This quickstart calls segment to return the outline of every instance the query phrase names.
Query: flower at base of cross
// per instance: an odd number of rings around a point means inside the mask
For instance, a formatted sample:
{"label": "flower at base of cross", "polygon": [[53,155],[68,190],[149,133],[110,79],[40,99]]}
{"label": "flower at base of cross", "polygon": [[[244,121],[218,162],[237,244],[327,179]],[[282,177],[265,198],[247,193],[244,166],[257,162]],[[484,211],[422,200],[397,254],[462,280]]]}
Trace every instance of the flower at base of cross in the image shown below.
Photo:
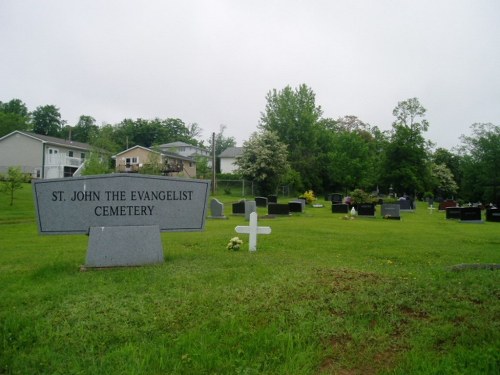
{"label": "flower at base of cross", "polygon": [[227,246],[227,249],[229,250],[238,251],[243,243],[243,241],[238,237],[234,237],[232,238],[231,238]]}

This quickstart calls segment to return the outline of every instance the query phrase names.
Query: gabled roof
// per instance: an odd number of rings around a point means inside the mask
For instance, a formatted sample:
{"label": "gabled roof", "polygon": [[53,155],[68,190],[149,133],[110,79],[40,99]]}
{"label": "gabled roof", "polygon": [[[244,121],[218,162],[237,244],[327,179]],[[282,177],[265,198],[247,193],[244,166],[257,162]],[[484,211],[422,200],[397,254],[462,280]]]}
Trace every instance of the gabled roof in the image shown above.
{"label": "gabled roof", "polygon": [[114,158],[119,156],[134,149],[139,148],[149,152],[151,152],[159,154],[160,152],[154,150],[149,148],[144,147],[139,145],[135,145],[123,151],[118,153],[118,154],[112,156],[112,158]]}
{"label": "gabled roof", "polygon": [[195,162],[196,161],[192,158],[183,156],[176,153],[163,151],[157,151],[153,149],[145,147],[138,145],[129,148],[117,154],[112,156],[113,159],[118,157],[121,155],[134,149],[142,149],[146,151],[162,155],[169,158],[174,158],[179,160],[183,160],[191,162]]}
{"label": "gabled roof", "polygon": [[42,135],[30,132],[16,130],[0,138],[0,141],[5,139],[17,133],[22,135],[39,141],[45,143],[72,148],[87,150],[91,150],[92,146],[86,143],[79,142],[66,140],[59,138],[50,136]]}
{"label": "gabled roof", "polygon": [[244,150],[244,148],[242,147],[230,147],[226,149],[218,156],[221,158],[234,158],[242,154]]}
{"label": "gabled roof", "polygon": [[175,141],[177,142],[173,142],[160,145],[159,147],[163,148],[167,148],[184,147],[193,147],[198,148],[200,147],[190,144],[180,141]]}

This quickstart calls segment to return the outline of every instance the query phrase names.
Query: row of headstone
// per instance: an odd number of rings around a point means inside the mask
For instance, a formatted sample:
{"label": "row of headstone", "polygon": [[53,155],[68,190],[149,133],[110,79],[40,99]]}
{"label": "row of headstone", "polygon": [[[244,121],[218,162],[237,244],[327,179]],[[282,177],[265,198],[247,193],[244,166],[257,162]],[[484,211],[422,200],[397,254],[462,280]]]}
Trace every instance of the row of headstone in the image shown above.
{"label": "row of headstone", "polygon": [[[452,219],[459,220],[462,222],[482,222],[482,216],[480,207],[447,207],[446,210],[446,219]],[[500,209],[496,208],[490,208],[486,210],[486,221],[493,222],[500,222]]]}
{"label": "row of headstone", "polygon": [[[288,215],[291,213],[300,213],[304,212],[305,205],[305,201],[301,200],[295,200],[297,201],[292,201],[285,204],[281,203],[272,203],[268,202],[267,205],[269,215]],[[251,212],[256,212],[257,203],[256,201],[244,200],[232,204],[232,211],[233,215],[245,215],[247,220]],[[215,216],[213,211],[211,216]]]}

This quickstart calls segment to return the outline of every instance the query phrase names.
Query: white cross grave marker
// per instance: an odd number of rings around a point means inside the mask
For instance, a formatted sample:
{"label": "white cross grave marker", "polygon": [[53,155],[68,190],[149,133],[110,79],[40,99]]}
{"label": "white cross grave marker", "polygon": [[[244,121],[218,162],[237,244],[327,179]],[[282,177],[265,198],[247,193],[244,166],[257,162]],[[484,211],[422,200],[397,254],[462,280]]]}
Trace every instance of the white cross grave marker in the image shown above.
{"label": "white cross grave marker", "polygon": [[237,233],[249,234],[249,251],[257,251],[257,234],[271,234],[271,227],[257,227],[257,213],[253,211],[250,215],[250,221],[249,226],[238,226],[234,228]]}

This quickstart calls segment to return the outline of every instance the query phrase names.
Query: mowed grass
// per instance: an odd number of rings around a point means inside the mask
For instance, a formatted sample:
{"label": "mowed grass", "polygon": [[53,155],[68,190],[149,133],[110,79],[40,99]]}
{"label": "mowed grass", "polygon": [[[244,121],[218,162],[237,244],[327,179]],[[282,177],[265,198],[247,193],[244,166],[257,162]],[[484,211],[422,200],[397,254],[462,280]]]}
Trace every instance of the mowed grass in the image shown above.
{"label": "mowed grass", "polygon": [[500,263],[500,223],[468,224],[445,220],[444,214],[436,211],[431,214],[422,202],[415,213],[402,213],[403,221],[372,219],[343,220],[343,215],[332,214],[328,203],[322,208],[307,207],[306,213],[266,220],[261,208],[259,225],[271,226],[273,234],[258,236],[258,252],[248,253],[248,237],[239,235],[245,242],[241,251],[231,252],[225,248],[237,225],[246,225],[244,218],[230,215],[231,205],[238,198],[222,196],[228,220],[207,220],[204,233],[162,233],[165,261],[163,265],[81,272],[80,267],[85,261],[88,236],[39,236],[34,218],[31,186],[25,185],[10,208],[7,195],[0,195],[0,373],[5,374],[497,374],[500,370],[500,271],[481,269],[453,272],[451,266],[464,263]]}

